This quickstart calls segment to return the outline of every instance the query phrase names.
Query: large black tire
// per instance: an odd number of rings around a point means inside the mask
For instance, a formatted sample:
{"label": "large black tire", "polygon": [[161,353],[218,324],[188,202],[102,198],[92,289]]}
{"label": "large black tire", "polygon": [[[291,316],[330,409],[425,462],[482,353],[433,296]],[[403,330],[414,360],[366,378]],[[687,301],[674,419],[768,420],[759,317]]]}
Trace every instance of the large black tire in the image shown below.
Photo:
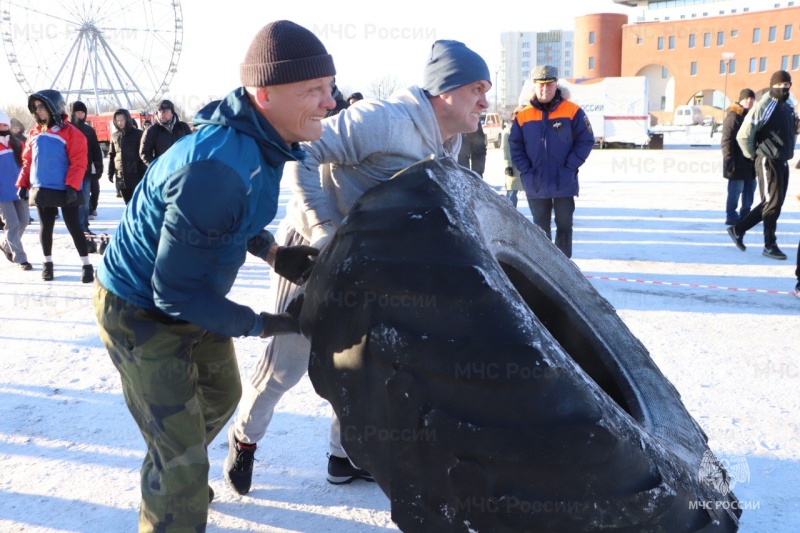
{"label": "large black tire", "polygon": [[421,164],[365,194],[355,205],[318,263],[307,286],[301,323],[312,344],[309,374],[317,392],[331,402],[341,421],[343,446],[354,462],[371,473],[391,501],[393,519],[403,531],[577,532],[588,531],[640,532],[737,531],[739,504],[726,487],[700,480],[701,462],[705,473],[725,481],[727,475],[708,449],[704,433],[685,409],[677,392],[606,300],[599,295],[574,264],[504,198],[448,159]]}

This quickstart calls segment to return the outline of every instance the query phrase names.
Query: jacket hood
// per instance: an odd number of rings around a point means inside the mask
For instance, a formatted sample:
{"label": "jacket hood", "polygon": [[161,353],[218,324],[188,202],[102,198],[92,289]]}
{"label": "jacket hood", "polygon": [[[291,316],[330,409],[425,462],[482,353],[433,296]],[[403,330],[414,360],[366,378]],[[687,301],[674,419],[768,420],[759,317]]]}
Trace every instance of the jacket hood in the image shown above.
{"label": "jacket hood", "polygon": [[396,90],[386,101],[401,104],[420,132],[423,139],[428,140],[431,152],[438,157],[449,156],[457,158],[461,145],[461,135],[455,135],[446,141],[442,141],[441,131],[431,104],[423,89],[417,86]]}
{"label": "jacket hood", "polygon": [[737,103],[733,103],[727,110],[729,112],[735,113],[739,115],[743,115],[747,110],[744,109],[741,105]]}
{"label": "jacket hood", "polygon": [[133,121],[132,117],[130,113],[127,109],[120,108],[115,111],[112,117],[112,122],[114,123],[114,127],[117,131],[121,131],[113,120],[119,114],[123,114],[125,117],[125,124],[124,131],[128,131],[134,128]]}
{"label": "jacket hood", "polygon": [[[295,143],[289,146],[263,116],[254,109],[243,86],[226,95],[222,100],[211,102],[196,113],[193,122],[195,126],[200,127],[208,125],[230,128],[240,132],[254,139],[258,144],[264,159],[272,166],[277,166],[285,162],[287,157],[291,160],[302,160],[305,156],[305,152]],[[274,150],[284,153],[285,157],[280,157]]]}

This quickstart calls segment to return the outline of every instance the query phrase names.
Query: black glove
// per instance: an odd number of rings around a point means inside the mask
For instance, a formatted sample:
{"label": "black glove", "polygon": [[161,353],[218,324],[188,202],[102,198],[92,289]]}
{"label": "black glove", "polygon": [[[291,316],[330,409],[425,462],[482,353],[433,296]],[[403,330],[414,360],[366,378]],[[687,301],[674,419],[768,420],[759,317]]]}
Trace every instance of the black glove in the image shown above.
{"label": "black glove", "polygon": [[310,246],[298,245],[299,246],[280,247],[277,249],[274,269],[276,273],[295,284],[300,285],[306,281],[310,275],[315,262],[312,258],[320,253],[316,248]]}
{"label": "black glove", "polygon": [[21,186],[18,190],[18,197],[22,200],[26,200],[28,196],[28,192],[26,188]]}
{"label": "black glove", "polygon": [[77,205],[77,191],[73,188],[69,186],[66,186],[65,207],[69,207]]}
{"label": "black glove", "polygon": [[505,175],[508,176],[513,176],[513,167],[509,167],[511,166],[505,168]]}
{"label": "black glove", "polygon": [[263,328],[260,337],[264,338],[283,334],[300,333],[299,322],[297,318],[288,313],[272,314],[261,311],[260,315],[263,322]]}
{"label": "black glove", "polygon": [[247,251],[252,254],[266,261],[267,259],[268,253],[271,246],[275,245],[275,240],[271,233],[263,229],[247,242]]}

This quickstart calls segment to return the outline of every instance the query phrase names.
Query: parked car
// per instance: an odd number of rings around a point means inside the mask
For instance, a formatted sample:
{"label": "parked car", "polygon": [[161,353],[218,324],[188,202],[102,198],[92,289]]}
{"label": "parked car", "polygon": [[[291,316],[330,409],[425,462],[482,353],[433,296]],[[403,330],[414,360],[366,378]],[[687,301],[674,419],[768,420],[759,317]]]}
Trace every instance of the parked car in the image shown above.
{"label": "parked car", "polygon": [[501,144],[503,125],[502,117],[497,113],[486,113],[481,116],[481,124],[486,137],[487,144],[492,143],[495,148],[499,148]]}

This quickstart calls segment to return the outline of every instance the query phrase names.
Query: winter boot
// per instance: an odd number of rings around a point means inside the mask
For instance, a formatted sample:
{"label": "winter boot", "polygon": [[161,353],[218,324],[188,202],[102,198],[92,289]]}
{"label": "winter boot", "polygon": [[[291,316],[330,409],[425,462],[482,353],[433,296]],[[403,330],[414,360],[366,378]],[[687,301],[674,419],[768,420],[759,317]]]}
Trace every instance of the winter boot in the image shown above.
{"label": "winter boot", "polygon": [[42,279],[45,281],[50,281],[54,279],[54,275],[53,262],[43,262]]}
{"label": "winter boot", "polygon": [[93,266],[91,265],[83,265],[82,270],[82,274],[81,281],[84,283],[90,283],[94,281]]}

